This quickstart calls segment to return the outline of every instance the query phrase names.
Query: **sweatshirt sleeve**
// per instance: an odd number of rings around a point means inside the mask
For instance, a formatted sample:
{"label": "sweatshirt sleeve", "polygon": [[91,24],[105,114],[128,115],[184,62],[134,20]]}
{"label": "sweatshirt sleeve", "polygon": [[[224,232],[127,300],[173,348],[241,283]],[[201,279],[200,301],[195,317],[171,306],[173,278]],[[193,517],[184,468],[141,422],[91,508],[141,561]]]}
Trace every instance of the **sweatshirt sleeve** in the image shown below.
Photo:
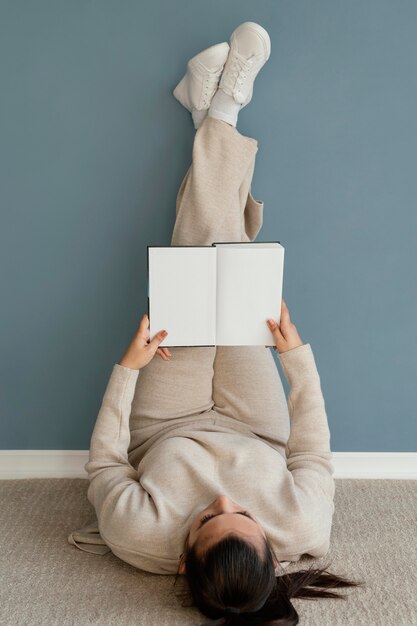
{"label": "sweatshirt sleeve", "polygon": [[148,495],[138,481],[138,474],[128,461],[128,450],[130,439],[129,417],[139,371],[124,367],[115,363],[103,399],[101,407],[92,433],[89,454],[89,461],[83,466],[88,473],[89,483],[87,497],[96,512],[99,530],[106,542],[112,548],[111,542],[118,543],[128,524],[138,522],[138,514],[141,510],[145,514],[148,507]]}
{"label": "sweatshirt sleeve", "polygon": [[305,525],[305,536],[310,537],[308,548],[304,552],[319,557],[325,555],[329,548],[334,502],[335,485],[333,477],[334,471],[330,446],[330,434],[320,380],[311,346],[307,343],[279,355],[284,374],[290,386],[288,398],[288,406],[290,418],[290,434],[286,446],[287,468],[291,473],[301,517]]}

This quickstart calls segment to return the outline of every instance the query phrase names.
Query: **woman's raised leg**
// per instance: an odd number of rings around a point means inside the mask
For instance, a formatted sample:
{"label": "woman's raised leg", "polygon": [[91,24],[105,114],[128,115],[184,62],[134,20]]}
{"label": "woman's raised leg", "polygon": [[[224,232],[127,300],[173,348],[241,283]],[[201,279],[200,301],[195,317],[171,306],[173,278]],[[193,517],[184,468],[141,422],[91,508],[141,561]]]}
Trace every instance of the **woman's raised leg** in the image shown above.
{"label": "woman's raised leg", "polygon": [[[249,193],[249,189],[257,147],[257,141],[243,136],[225,122],[207,117],[196,133],[193,148],[192,163],[178,191],[176,203],[176,220],[173,231],[171,245],[209,245],[216,241],[246,241],[255,236],[261,225],[263,203],[254,200]],[[140,457],[138,450],[145,440],[166,426],[165,421],[195,416],[211,410],[213,405],[212,388],[214,371],[213,366],[217,347],[171,347],[171,361],[165,361],[157,356],[140,372],[132,405],[130,421],[131,439],[129,450],[131,463],[135,463]]]}
{"label": "woman's raised leg", "polygon": [[[171,245],[209,245],[216,241],[254,241],[262,225],[263,217],[263,202],[255,200],[250,191],[258,143],[253,139],[242,136],[235,128],[221,121],[208,117],[197,132],[193,150],[193,164],[182,182],[177,200],[177,217]],[[263,346],[217,346],[213,366],[213,409],[220,414],[233,418],[248,425],[253,432],[266,440],[284,455],[290,424],[286,398],[281,379],[271,352]]]}
{"label": "woman's raised leg", "polygon": [[255,139],[241,135],[236,128],[223,121],[207,116],[196,132],[193,148],[192,163],[182,182],[177,196],[176,209],[176,220],[173,231],[171,245],[210,245],[214,242],[239,241],[249,241],[254,240],[262,225],[263,213],[263,202],[254,200],[250,188],[258,147]]}

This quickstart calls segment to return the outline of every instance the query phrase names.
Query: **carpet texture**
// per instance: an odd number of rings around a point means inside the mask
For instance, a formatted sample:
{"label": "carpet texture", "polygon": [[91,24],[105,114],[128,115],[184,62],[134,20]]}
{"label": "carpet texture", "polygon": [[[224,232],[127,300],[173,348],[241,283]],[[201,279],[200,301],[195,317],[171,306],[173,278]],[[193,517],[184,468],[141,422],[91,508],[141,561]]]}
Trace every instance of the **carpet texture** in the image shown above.
{"label": "carpet texture", "polygon": [[[100,626],[169,626],[198,625],[210,621],[192,607],[183,607],[173,587],[174,576],[161,576],[137,570],[110,553],[103,556],[85,553],[67,543],[67,536],[73,530],[88,524],[95,519],[94,510],[86,498],[88,480],[78,479],[0,480],[0,624],[9,626],[82,626],[90,624]],[[295,600],[294,604],[300,616],[300,624],[307,626],[417,626],[417,481],[381,480],[336,480],[336,506],[330,551],[326,558],[315,561],[306,556],[300,564],[290,566],[287,571],[293,571],[313,562],[318,565],[331,562],[331,568],[335,573],[366,581],[367,588],[347,591],[347,600]]]}

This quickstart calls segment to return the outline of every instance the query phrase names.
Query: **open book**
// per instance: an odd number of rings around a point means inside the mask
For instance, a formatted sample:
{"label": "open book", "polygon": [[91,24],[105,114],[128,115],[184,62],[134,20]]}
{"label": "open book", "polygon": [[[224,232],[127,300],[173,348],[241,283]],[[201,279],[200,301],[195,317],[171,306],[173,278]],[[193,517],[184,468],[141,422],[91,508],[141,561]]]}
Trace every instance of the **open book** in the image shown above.
{"label": "open book", "polygon": [[280,322],[283,277],[284,249],[279,241],[267,242],[221,242],[206,246],[148,246],[148,304],[149,330],[151,339],[159,330],[166,329],[168,333],[161,346],[269,345],[274,347],[275,343],[266,321],[269,317]]}

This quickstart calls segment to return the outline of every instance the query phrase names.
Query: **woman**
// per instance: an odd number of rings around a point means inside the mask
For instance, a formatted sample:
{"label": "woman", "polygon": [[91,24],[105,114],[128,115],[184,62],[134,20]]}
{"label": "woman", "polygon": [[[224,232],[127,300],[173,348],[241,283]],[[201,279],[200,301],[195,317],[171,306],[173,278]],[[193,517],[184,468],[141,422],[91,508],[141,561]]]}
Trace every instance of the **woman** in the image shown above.
{"label": "woman", "polygon": [[[290,597],[341,597],[328,589],[358,584],[336,576],[323,569],[285,574],[284,566],[306,554],[321,558],[328,553],[334,504],[334,484],[329,431],[319,376],[310,344],[302,341],[283,300],[280,323],[265,320],[274,338],[284,373],[290,385],[288,404],[271,352],[263,346],[159,347],[168,331],[160,331],[151,339],[145,314],[127,351],[113,369],[91,439],[89,462],[85,466],[89,476],[88,498],[96,511],[98,523],[69,536],[69,540],[84,549],[103,553],[110,549],[116,556],[137,567],[155,573],[184,575],[195,604],[208,618],[225,618],[225,623],[267,623],[294,624],[299,621]],[[209,245],[215,241],[254,241],[262,225],[263,205],[250,192],[258,141],[240,134],[235,127],[239,110],[251,100],[254,78],[270,56],[270,39],[265,29],[249,21],[235,29],[230,42],[212,46],[189,61],[186,74],[173,93],[191,113],[196,130],[191,165],[179,189],[171,245]]]}

